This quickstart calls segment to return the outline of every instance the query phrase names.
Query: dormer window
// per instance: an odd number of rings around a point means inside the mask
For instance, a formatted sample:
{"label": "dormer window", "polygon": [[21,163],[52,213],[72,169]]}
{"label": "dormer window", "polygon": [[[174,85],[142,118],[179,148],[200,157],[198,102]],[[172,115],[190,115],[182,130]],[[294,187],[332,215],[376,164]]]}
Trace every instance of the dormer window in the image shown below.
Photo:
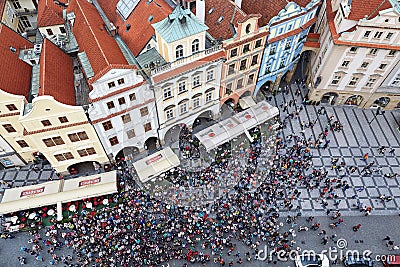
{"label": "dormer window", "polygon": [[182,45],[178,45],[176,48],[176,59],[184,58],[183,57],[183,47]]}
{"label": "dormer window", "polygon": [[196,39],[192,42],[192,54],[193,54],[199,51],[199,41],[200,40]]}
{"label": "dormer window", "polygon": [[251,29],[251,24],[248,24],[246,27],[245,32],[246,30],[246,34],[249,34]]}

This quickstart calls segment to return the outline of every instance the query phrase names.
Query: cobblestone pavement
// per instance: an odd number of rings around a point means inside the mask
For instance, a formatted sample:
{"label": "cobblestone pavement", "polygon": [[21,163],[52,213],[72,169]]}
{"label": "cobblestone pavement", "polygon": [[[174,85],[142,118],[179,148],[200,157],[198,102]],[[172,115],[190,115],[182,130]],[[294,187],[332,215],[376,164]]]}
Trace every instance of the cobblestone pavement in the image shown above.
{"label": "cobblestone pavement", "polygon": [[[330,142],[328,149],[312,149],[313,157],[313,164],[315,168],[325,167],[329,172],[328,177],[339,177],[338,169],[331,170],[331,160],[333,156],[339,159],[338,164],[343,160],[347,166],[359,166],[358,170],[345,178],[349,183],[350,187],[344,194],[342,190],[337,190],[341,200],[339,207],[343,215],[352,215],[356,199],[350,198],[357,194],[362,204],[373,208],[373,214],[394,214],[399,212],[400,198],[399,178],[384,178],[383,173],[400,173],[400,134],[397,128],[400,124],[400,111],[386,111],[384,115],[379,115],[374,119],[375,110],[366,110],[353,107],[342,107],[324,106],[326,115],[318,115],[318,110],[323,106],[302,105],[302,99],[306,92],[302,89],[302,96],[296,96],[297,85],[292,85],[292,90],[284,93],[278,93],[272,100],[272,104],[276,105],[281,111],[280,115],[283,120],[287,114],[303,106],[298,118],[289,119],[288,127],[284,130],[286,136],[292,133],[301,134],[301,122],[316,121],[314,128],[306,128],[304,133],[307,138],[312,134],[314,142],[327,125],[330,116],[334,116],[333,122],[338,119],[343,126],[343,131],[329,131],[327,138]],[[319,203],[319,191],[315,190],[308,192],[304,187],[300,187],[301,195],[298,202],[305,214],[323,214],[324,208]],[[374,172],[369,176],[363,176],[360,170],[367,165],[362,159],[365,153],[369,153],[368,163],[374,161],[373,169],[382,168],[381,172]],[[383,202],[376,198],[383,194],[394,197],[394,201]],[[288,112],[283,112],[281,105],[292,100],[297,102],[288,108]],[[385,154],[380,154],[378,150],[382,146],[387,147]],[[388,152],[391,148],[395,149],[394,155]]]}

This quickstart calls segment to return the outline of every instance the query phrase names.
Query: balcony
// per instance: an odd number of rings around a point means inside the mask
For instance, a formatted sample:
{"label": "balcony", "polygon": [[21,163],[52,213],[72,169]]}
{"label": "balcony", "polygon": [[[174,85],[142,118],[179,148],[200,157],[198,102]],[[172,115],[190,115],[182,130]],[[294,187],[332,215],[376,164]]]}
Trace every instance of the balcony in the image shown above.
{"label": "balcony", "polygon": [[26,8],[25,9],[20,11],[16,11],[15,15],[18,17],[25,16],[33,15],[37,15],[37,13],[38,13],[36,9],[30,10]]}

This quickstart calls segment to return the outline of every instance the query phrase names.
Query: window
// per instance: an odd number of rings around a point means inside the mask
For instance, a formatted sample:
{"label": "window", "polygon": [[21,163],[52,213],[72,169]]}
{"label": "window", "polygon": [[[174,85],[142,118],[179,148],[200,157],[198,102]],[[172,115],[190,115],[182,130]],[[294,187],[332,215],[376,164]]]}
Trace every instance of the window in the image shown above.
{"label": "window", "polygon": [[265,70],[264,76],[265,75],[271,73],[272,63],[267,63]]}
{"label": "window", "polygon": [[90,139],[89,138],[86,133],[85,131],[76,133],[70,134],[68,134],[68,136],[71,142],[76,142],[86,140]]}
{"label": "window", "polygon": [[376,79],[374,78],[370,78],[366,84],[365,86],[368,87],[372,87],[376,81]]}
{"label": "window", "polygon": [[230,64],[228,68],[228,75],[230,75],[234,74],[235,70],[235,63],[231,64]]}
{"label": "window", "polygon": [[43,139],[42,140],[47,147],[52,147],[57,145],[61,145],[65,144],[63,140],[60,136],[57,136],[55,137]]}
{"label": "window", "polygon": [[254,74],[250,74],[248,77],[247,85],[248,83],[248,85],[253,84],[254,80],[254,76],[256,76]]}
{"label": "window", "polygon": [[108,85],[109,88],[111,88],[115,87],[115,82],[109,82]]}
{"label": "window", "polygon": [[132,120],[131,119],[129,112],[128,114],[122,115],[121,118],[124,124],[128,123]]}
{"label": "window", "polygon": [[174,116],[174,112],[173,108],[170,108],[165,111],[166,117],[166,119],[172,119]]}
{"label": "window", "polygon": [[125,83],[124,80],[124,78],[121,78],[117,80],[118,85],[121,85]]}
{"label": "window", "polygon": [[140,109],[140,113],[142,117],[145,116],[149,114],[148,109],[147,107],[144,107]]}
{"label": "window", "polygon": [[59,28],[59,29],[62,34],[66,34],[66,31],[64,27],[62,26],[60,27]]}
{"label": "window", "polygon": [[131,129],[127,131],[127,135],[128,139],[133,139],[131,138],[135,137],[135,133],[134,129]]}
{"label": "window", "polygon": [[251,66],[253,66],[257,64],[258,62],[258,55],[254,55],[252,58]]}
{"label": "window", "polygon": [[93,147],[89,147],[91,148],[87,148],[78,150],[77,151],[81,158],[82,157],[83,157],[91,155],[96,154],[96,152],[94,148]]}
{"label": "window", "polygon": [[397,51],[395,50],[390,50],[388,54],[390,56],[394,56],[395,55]]}
{"label": "window", "polygon": [[12,2],[15,9],[21,9],[22,8],[18,0],[14,0],[10,1]]}
{"label": "window", "polygon": [[214,70],[208,70],[207,73],[207,78],[206,76],[207,82],[214,80]]}
{"label": "window", "polygon": [[61,123],[65,123],[69,121],[68,120],[66,116],[61,116],[63,117],[58,117],[58,118]]}
{"label": "window", "polygon": [[352,77],[351,80],[348,85],[351,86],[356,86],[357,83],[359,79],[358,77]]}
{"label": "window", "polygon": [[194,76],[193,79],[193,87],[201,86],[200,85],[200,76],[198,75],[199,76]]}
{"label": "window", "polygon": [[183,114],[187,112],[188,111],[187,108],[187,102],[185,102],[181,104],[180,103],[179,108],[180,114]]}
{"label": "window", "polygon": [[332,81],[331,82],[332,85],[337,85],[339,82],[341,78],[341,76],[339,75],[335,75]]}
{"label": "window", "polygon": [[112,101],[106,103],[109,110],[110,109],[115,108],[114,102]]}
{"label": "window", "polygon": [[374,34],[374,38],[379,39],[380,39],[383,33],[384,32],[377,32]]}
{"label": "window", "polygon": [[199,107],[200,107],[200,97],[197,97],[193,99],[193,108],[195,109]]}
{"label": "window", "polygon": [[52,125],[50,121],[48,120],[42,120],[41,122],[43,126],[51,126]]}
{"label": "window", "polygon": [[385,38],[386,40],[390,40],[393,35],[393,33],[388,33]]}
{"label": "window", "polygon": [[50,36],[54,35],[53,31],[50,29],[46,29],[47,34]]}
{"label": "window", "polygon": [[395,78],[391,84],[391,86],[399,86],[400,84],[400,77],[399,76]]}
{"label": "window", "polygon": [[102,124],[105,131],[107,131],[113,128],[113,126],[111,121],[105,121],[107,122],[103,122]]}
{"label": "window", "polygon": [[63,161],[73,159],[75,158],[73,157],[72,153],[68,152],[67,153],[57,154],[53,156],[58,160],[56,161]]}
{"label": "window", "polygon": [[6,106],[9,111],[13,111],[17,110],[17,107],[13,104],[10,104],[6,105]]}
{"label": "window", "polygon": [[130,101],[132,101],[136,100],[136,94],[135,93],[131,93],[130,95],[129,93],[129,97]]}
{"label": "window", "polygon": [[272,55],[276,53],[276,44],[272,45],[271,44],[270,51],[270,55]]}
{"label": "window", "polygon": [[151,123],[149,122],[147,123],[145,123],[144,126],[145,132],[147,132],[151,130],[152,130]]}
{"label": "window", "polygon": [[207,93],[206,94],[206,98],[205,102],[208,103],[212,101],[213,92],[209,92]]}
{"label": "window", "polygon": [[123,97],[119,98],[118,99],[119,105],[122,105],[126,104],[125,98]]}
{"label": "window", "polygon": [[242,53],[244,54],[250,51],[250,46],[251,45],[247,44],[245,45],[244,45]]}
{"label": "window", "polygon": [[225,92],[226,95],[230,95],[232,92],[232,83],[230,83],[226,85]]}
{"label": "window", "polygon": [[165,88],[163,91],[164,100],[168,99],[172,97],[172,92],[171,87],[167,87],[169,88]]}
{"label": "window", "polygon": [[11,124],[6,124],[2,125],[5,130],[9,133],[16,132],[16,131],[12,126]]}
{"label": "window", "polygon": [[230,52],[230,57],[236,57],[237,55],[237,48],[233,48],[235,49],[231,49]]}
{"label": "window", "polygon": [[179,59],[183,57],[183,47],[182,45],[178,45],[176,48],[175,53],[176,51],[176,59]]}
{"label": "window", "polygon": [[262,46],[262,40],[260,39],[258,40],[257,40],[255,44],[255,48],[258,48]]}
{"label": "window", "polygon": [[25,148],[30,146],[23,140],[19,140],[17,141],[16,141],[21,148]]}
{"label": "window", "polygon": [[111,146],[115,146],[115,145],[119,144],[119,140],[118,140],[117,136],[113,136],[115,137],[109,138],[109,143],[110,141]]}
{"label": "window", "polygon": [[378,50],[379,49],[374,49],[376,48],[372,49],[369,51],[370,56],[371,55],[376,55]]}
{"label": "window", "polygon": [[351,53],[356,53],[356,52],[358,48],[356,47],[351,47],[350,50]]}
{"label": "window", "polygon": [[287,50],[291,48],[291,46],[292,40],[290,39],[289,38],[286,42],[285,46],[285,50]]}
{"label": "window", "polygon": [[361,64],[361,68],[367,68],[369,64],[369,62],[364,62]]}
{"label": "window", "polygon": [[240,70],[245,70],[246,69],[247,59],[245,59],[241,61],[240,64]]}
{"label": "window", "polygon": [[178,94],[179,94],[183,93],[187,91],[186,88],[186,83],[184,80],[183,82],[179,82],[178,85]]}
{"label": "window", "polygon": [[243,78],[242,78],[238,80],[237,85],[237,90],[241,89],[243,86]]}
{"label": "window", "polygon": [[351,61],[346,60],[344,61],[343,62],[341,66],[344,67],[348,67],[348,66],[350,62]]}
{"label": "window", "polygon": [[245,28],[246,34],[249,34],[251,29],[251,24],[247,24],[249,25],[246,25],[246,30]]}
{"label": "window", "polygon": [[192,53],[195,53],[199,51],[199,41],[200,40],[196,39],[192,42]]}
{"label": "window", "polygon": [[387,64],[380,64],[379,68],[380,70],[384,70],[386,68]]}
{"label": "window", "polygon": [[368,38],[370,36],[371,32],[372,31],[366,31],[364,34],[364,38]]}

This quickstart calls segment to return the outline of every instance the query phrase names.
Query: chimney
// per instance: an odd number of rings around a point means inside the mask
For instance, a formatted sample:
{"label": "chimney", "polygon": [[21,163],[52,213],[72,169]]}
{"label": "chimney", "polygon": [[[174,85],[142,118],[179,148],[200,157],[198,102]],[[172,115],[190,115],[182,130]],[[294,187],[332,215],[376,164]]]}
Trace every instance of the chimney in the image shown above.
{"label": "chimney", "polygon": [[205,0],[196,0],[196,17],[201,20],[201,22],[205,23]]}
{"label": "chimney", "polygon": [[240,9],[241,8],[242,0],[235,0],[236,7],[237,5]]}

